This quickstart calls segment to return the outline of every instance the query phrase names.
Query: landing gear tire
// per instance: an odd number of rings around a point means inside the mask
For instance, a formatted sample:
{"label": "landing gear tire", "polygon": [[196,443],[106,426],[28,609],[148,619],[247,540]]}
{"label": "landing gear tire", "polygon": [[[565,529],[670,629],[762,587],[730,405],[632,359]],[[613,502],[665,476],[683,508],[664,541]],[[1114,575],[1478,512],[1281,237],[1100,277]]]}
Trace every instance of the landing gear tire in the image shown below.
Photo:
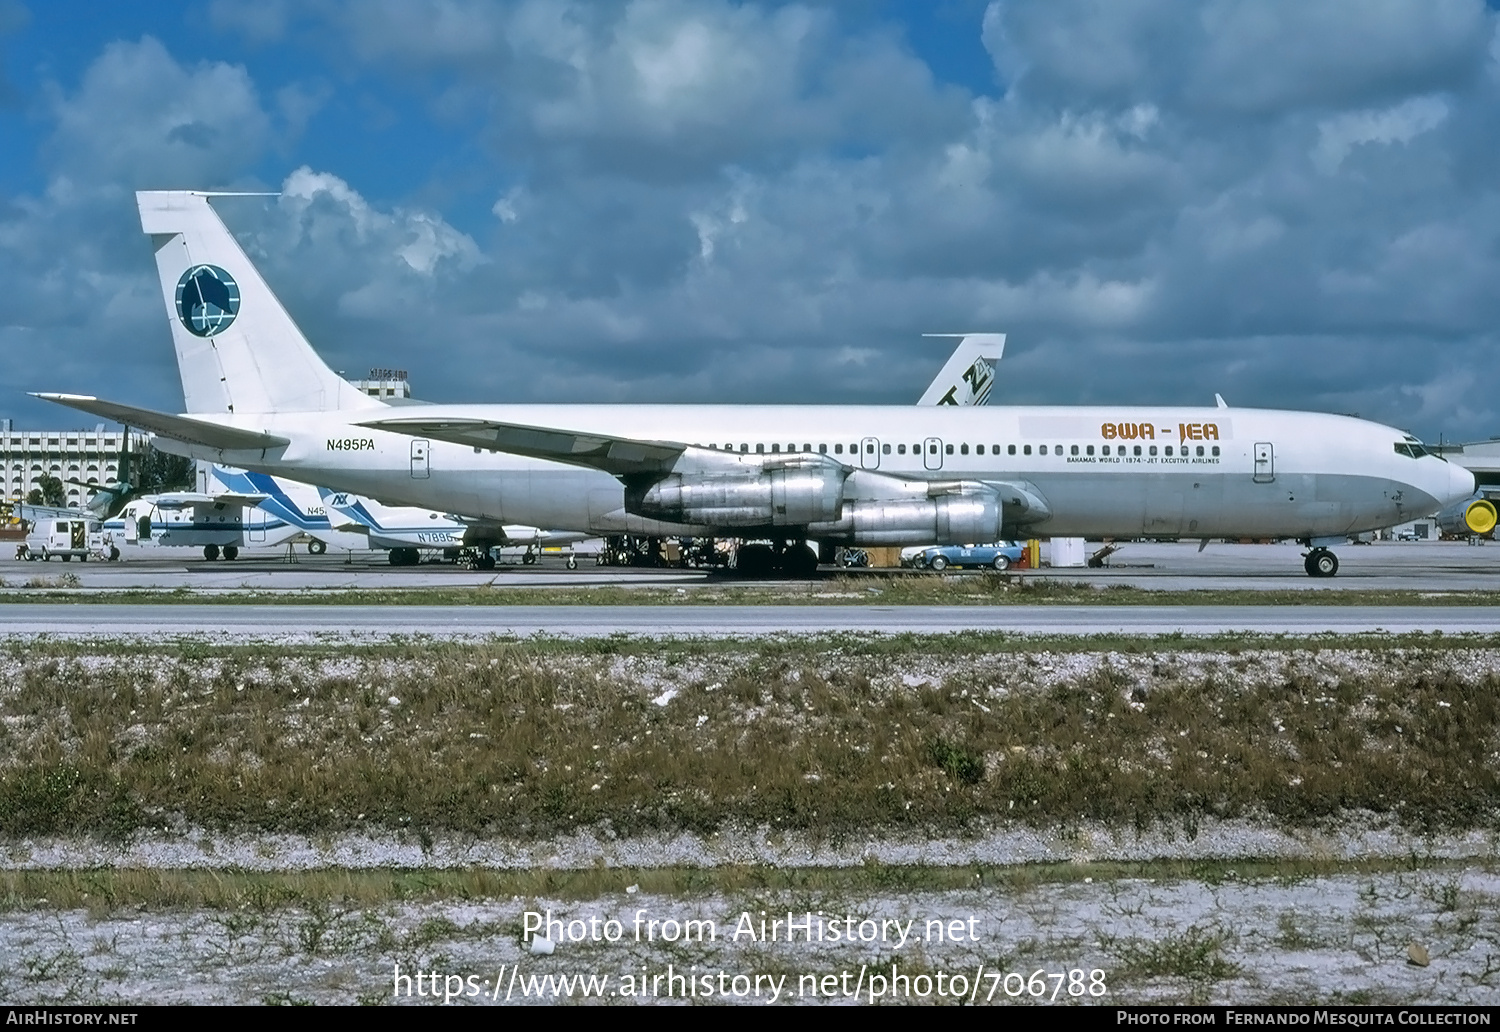
{"label": "landing gear tire", "polygon": [[776,557],[774,551],[768,545],[747,545],[739,548],[736,557],[736,569],[741,576],[756,577],[766,577],[774,572],[776,565]]}
{"label": "landing gear tire", "polygon": [[1309,576],[1318,577],[1331,577],[1337,574],[1339,563],[1334,553],[1324,548],[1315,548],[1305,557],[1304,568]]}
{"label": "landing gear tire", "polygon": [[111,545],[109,552],[109,561],[119,561],[121,554],[117,546]]}
{"label": "landing gear tire", "polygon": [[993,569],[998,572],[1004,572],[1009,568],[1010,564],[1009,558],[1003,555],[998,555],[993,561]]}
{"label": "landing gear tire", "polygon": [[577,556],[570,554],[567,560],[567,569],[572,570],[576,570],[578,565]]}
{"label": "landing gear tire", "polygon": [[326,553],[327,547],[325,542],[319,540],[309,541],[307,548],[308,553],[312,555],[321,555]]}
{"label": "landing gear tire", "polygon": [[237,559],[238,551],[237,546],[231,546],[233,545],[223,547],[223,555],[226,560],[231,561]]}
{"label": "landing gear tire", "polygon": [[795,543],[781,556],[781,569],[789,577],[807,578],[812,577],[817,573],[818,562],[817,557],[806,545],[801,543]]}
{"label": "landing gear tire", "polygon": [[537,561],[538,558],[536,553],[530,550],[529,550],[523,555],[522,559],[523,565],[534,565]]}
{"label": "landing gear tire", "polygon": [[496,561],[492,552],[486,549],[479,556],[476,563],[477,569],[488,571],[496,568]]}
{"label": "landing gear tire", "polygon": [[933,557],[929,565],[931,570],[937,572],[941,572],[946,569],[949,564],[945,557],[940,555]]}
{"label": "landing gear tire", "polygon": [[416,549],[404,548],[393,548],[388,551],[388,563],[393,566],[407,566],[416,565],[419,561],[419,554]]}
{"label": "landing gear tire", "polygon": [[220,552],[219,546],[211,544],[204,547],[203,552],[205,560],[209,561],[213,561],[218,559]]}

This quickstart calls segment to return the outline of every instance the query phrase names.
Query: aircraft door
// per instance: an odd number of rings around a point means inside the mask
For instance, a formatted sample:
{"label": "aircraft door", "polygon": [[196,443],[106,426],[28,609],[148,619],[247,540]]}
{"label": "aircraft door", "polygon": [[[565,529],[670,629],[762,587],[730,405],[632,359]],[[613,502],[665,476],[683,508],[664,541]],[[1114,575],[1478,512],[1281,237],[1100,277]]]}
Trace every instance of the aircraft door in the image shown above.
{"label": "aircraft door", "polygon": [[430,443],[427,439],[414,439],[411,444],[410,463],[411,477],[417,479],[426,479],[430,477],[430,463],[429,459]]}
{"label": "aircraft door", "polygon": [[943,460],[943,443],[940,438],[926,438],[923,448],[925,468],[929,470],[938,470],[942,468]]}
{"label": "aircraft door", "polygon": [[863,439],[861,446],[861,464],[864,469],[875,470],[879,468],[880,460],[880,444],[878,438],[868,437]]}
{"label": "aircraft door", "polygon": [[1274,451],[1272,443],[1266,442],[1254,443],[1254,473],[1253,480],[1257,483],[1270,483],[1274,481]]}

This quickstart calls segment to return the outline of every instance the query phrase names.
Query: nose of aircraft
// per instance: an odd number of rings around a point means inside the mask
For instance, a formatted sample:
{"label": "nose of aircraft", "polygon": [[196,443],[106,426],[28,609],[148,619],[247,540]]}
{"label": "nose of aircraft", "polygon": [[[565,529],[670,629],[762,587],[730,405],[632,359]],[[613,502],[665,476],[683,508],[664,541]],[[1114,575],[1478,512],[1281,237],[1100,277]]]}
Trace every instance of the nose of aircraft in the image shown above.
{"label": "nose of aircraft", "polygon": [[1444,507],[1452,503],[1472,496],[1477,488],[1474,474],[1469,469],[1452,462],[1448,462],[1446,494],[1440,501]]}

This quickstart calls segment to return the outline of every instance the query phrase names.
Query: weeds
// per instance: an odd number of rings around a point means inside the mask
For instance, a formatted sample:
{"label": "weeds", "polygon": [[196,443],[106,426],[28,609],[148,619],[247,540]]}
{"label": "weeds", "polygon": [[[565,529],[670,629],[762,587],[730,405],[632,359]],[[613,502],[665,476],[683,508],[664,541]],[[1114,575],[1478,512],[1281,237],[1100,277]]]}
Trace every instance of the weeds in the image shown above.
{"label": "weeds", "polygon": [[1239,968],[1224,957],[1224,949],[1229,940],[1229,934],[1221,929],[1210,930],[1194,926],[1176,934],[1166,934],[1157,939],[1118,941],[1102,944],[1119,958],[1121,966],[1115,977],[1175,977],[1202,983],[1217,982],[1237,975]]}
{"label": "weeds", "polygon": [[[1486,652],[1449,664],[1446,651],[1392,649],[1339,668],[1337,652],[1204,654],[1172,661],[1044,658],[1073,672],[1035,675],[1036,651],[983,654],[983,637],[952,642],[954,656],[935,661],[930,639],[882,642],[832,637],[813,642],[677,643],[656,658],[627,640],[566,649],[549,642],[460,644],[398,643],[375,649],[226,649],[202,643],[109,653],[58,647],[0,650],[0,835],[82,834],[119,841],[147,828],[189,825],[207,832],[396,833],[432,855],[451,834],[503,835],[525,841],[583,828],[620,835],[734,826],[839,836],[870,831],[962,830],[978,819],[1053,827],[1092,821],[1122,827],[1196,830],[1205,820],[1251,817],[1311,826],[1358,811],[1417,829],[1494,827],[1500,820],[1500,681]],[[902,670],[931,670],[909,685]]]}

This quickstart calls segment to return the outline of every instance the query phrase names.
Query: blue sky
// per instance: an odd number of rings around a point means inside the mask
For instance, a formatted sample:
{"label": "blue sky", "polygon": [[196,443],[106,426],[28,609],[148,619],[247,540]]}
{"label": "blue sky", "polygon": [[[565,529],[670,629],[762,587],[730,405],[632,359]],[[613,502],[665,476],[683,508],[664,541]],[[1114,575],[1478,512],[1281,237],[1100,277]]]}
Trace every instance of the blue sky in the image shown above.
{"label": "blue sky", "polygon": [[1500,55],[1495,12],[1478,0],[1261,0],[1034,0],[810,3],[335,0],[120,4],[0,2],[0,413],[28,426],[75,424],[75,416],[24,397],[25,390],[67,390],[173,410],[182,402],[154,269],[130,196],[140,187],[274,189],[280,199],[221,202],[221,211],[334,368],[407,367],[420,397],[456,401],[660,401],[913,402],[945,356],[923,331],[992,330],[1011,334],[996,400],[1033,403],[1196,404],[1222,392],[1231,404],[1354,412],[1437,439],[1499,435]]}

